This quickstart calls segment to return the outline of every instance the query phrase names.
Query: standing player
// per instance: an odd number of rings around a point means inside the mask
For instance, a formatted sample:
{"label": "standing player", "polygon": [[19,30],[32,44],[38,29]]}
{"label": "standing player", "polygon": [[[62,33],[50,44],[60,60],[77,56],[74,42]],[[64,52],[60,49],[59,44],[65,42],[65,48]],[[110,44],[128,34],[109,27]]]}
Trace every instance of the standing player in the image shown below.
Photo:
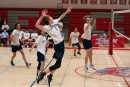
{"label": "standing player", "polygon": [[45,61],[45,57],[46,45],[46,41],[45,32],[43,31],[41,31],[40,30],[39,35],[36,40],[31,49],[30,48],[30,53],[34,47],[37,46],[37,59],[38,63],[37,70],[37,76],[38,74],[38,73],[42,72],[44,69]]}
{"label": "standing player", "polygon": [[86,52],[85,61],[85,70],[88,71],[88,65],[87,67],[88,61],[89,58],[90,62],[90,68],[94,69],[95,71],[96,69],[94,67],[92,60],[92,49],[91,36],[91,32],[94,27],[95,23],[95,20],[92,26],[92,20],[94,19],[89,16],[85,16],[84,19],[85,22],[84,27],[84,32],[82,36],[81,36],[83,39],[83,45]]}
{"label": "standing player", "polygon": [[[49,87],[50,85],[50,83],[52,79],[53,73],[54,75],[55,70],[61,67],[62,60],[64,53],[64,46],[63,37],[62,37],[59,29],[58,22],[66,16],[66,14],[70,13],[71,12],[71,8],[68,8],[66,12],[61,15],[58,19],[54,19],[50,16],[45,14],[48,12],[45,10],[43,11],[41,16],[36,23],[36,25],[35,25],[38,29],[46,31],[51,37],[53,39],[54,43],[54,48],[55,52],[53,56],[53,58],[57,59],[56,60],[56,63],[54,65],[50,66],[48,70],[45,72],[41,72],[38,77],[37,82],[38,84],[39,82],[39,81],[43,79],[43,78],[46,74],[51,73],[47,76],[47,80]],[[40,25],[40,24],[43,19],[44,24],[46,25],[42,26],[44,25]]]}
{"label": "standing player", "polygon": [[20,46],[19,37],[20,28],[21,28],[19,23],[16,23],[14,28],[16,29],[12,32],[11,37],[12,42],[11,43],[13,55],[10,63],[11,63],[11,65],[15,66],[14,62],[13,61],[16,56],[16,52],[19,51],[22,55],[22,56],[27,68],[32,64],[30,63],[28,63],[26,59],[25,54],[23,50],[21,44]]}
{"label": "standing player", "polygon": [[81,55],[80,51],[81,49],[81,47],[79,43],[79,37],[80,33],[79,33],[77,28],[75,27],[73,32],[71,32],[70,36],[69,45],[70,47],[71,43],[74,48],[74,56],[76,56],[76,50],[78,46],[78,50],[77,54]]}

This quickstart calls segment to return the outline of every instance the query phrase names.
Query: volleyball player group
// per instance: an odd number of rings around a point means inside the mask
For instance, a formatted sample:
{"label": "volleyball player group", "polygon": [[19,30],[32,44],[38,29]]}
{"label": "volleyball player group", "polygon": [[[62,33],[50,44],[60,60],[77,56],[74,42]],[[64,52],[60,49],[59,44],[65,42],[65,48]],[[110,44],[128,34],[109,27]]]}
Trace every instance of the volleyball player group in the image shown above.
{"label": "volleyball player group", "polygon": [[[43,78],[44,79],[45,75],[47,77],[46,80],[49,87],[52,80],[52,78],[56,70],[61,67],[62,61],[64,54],[65,50],[64,43],[64,36],[61,29],[63,28],[63,23],[62,25],[61,21],[65,16],[71,12],[71,7],[67,7],[69,8],[57,19],[54,19],[50,16],[48,14],[48,10],[43,10],[41,15],[39,19],[37,21],[35,25],[35,27],[39,30],[38,33],[39,34],[36,40],[33,45],[30,49],[30,53],[32,51],[35,46],[37,49],[37,59],[38,63],[37,70],[36,81],[39,85],[40,80],[41,82]],[[85,50],[86,55],[85,56],[85,64],[84,68],[87,73],[89,70],[89,68],[93,68],[91,69],[96,70],[94,67],[92,59],[92,51],[91,36],[91,32],[94,27],[95,23],[96,23],[94,19],[88,15],[86,16],[84,16],[83,20],[85,21],[84,28],[84,32],[81,37],[83,38],[83,46]],[[11,65],[15,66],[14,62],[13,61],[16,56],[16,52],[19,51],[22,55],[24,62],[25,60],[26,67],[30,67],[32,65],[26,59],[25,54],[21,45],[20,44],[19,35],[20,27],[20,23],[17,23],[14,28],[16,29],[12,32],[11,37],[12,43],[11,41],[12,51],[13,55],[11,61],[10,60]],[[80,33],[79,34],[78,29],[75,27],[73,32],[71,32],[69,42],[69,46],[73,45],[72,46],[74,49],[74,56],[79,55],[81,55],[81,51],[80,53],[81,47],[79,43],[79,38],[78,40]],[[53,59],[57,59],[56,60],[55,64],[49,67],[46,71],[44,70],[45,62],[45,55],[47,51],[48,43],[50,43],[54,44],[54,50]],[[50,36],[51,40],[46,38],[46,33]],[[42,23],[40,22],[44,22],[44,26],[40,24]],[[88,65],[88,60],[90,61],[90,65]],[[77,47],[78,49],[77,54],[76,51]],[[93,24],[91,23],[94,22]]]}

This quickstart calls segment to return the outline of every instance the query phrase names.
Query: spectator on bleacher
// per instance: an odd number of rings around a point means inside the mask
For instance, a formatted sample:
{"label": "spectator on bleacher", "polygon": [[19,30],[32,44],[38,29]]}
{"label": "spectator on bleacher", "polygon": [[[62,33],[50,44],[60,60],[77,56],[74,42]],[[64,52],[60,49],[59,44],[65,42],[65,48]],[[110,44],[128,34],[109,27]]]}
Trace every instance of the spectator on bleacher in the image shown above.
{"label": "spectator on bleacher", "polygon": [[36,40],[38,36],[38,32],[37,34],[35,29],[31,35],[30,43],[31,47]]}
{"label": "spectator on bleacher", "polygon": [[4,32],[2,30],[2,26],[4,23],[4,21],[6,21],[4,17],[2,16],[1,15],[0,22],[0,33]]}
{"label": "spectator on bleacher", "polygon": [[23,39],[24,37],[24,31],[21,31],[20,29],[19,34],[20,45],[23,45],[24,43]]}
{"label": "spectator on bleacher", "polygon": [[23,41],[26,47],[28,47],[29,46],[30,48],[30,33],[26,30],[24,34],[24,36]]}
{"label": "spectator on bleacher", "polygon": [[6,22],[6,20],[2,26],[2,30],[7,30],[5,31],[9,30],[9,26]]}
{"label": "spectator on bleacher", "polygon": [[81,47],[79,43],[79,37],[80,33],[78,31],[77,27],[75,27],[73,32],[71,32],[69,42],[69,47],[71,44],[74,49],[74,56],[76,56],[76,50],[78,47],[78,51],[77,54],[81,55],[80,51],[81,49]]}
{"label": "spectator on bleacher", "polygon": [[1,44],[7,46],[7,42],[9,34],[6,32],[6,31],[5,29],[2,33],[1,38]]}
{"label": "spectator on bleacher", "polygon": [[107,37],[108,35],[108,31],[106,29],[103,34],[103,35],[100,36],[102,37]]}
{"label": "spectator on bleacher", "polygon": [[5,20],[4,16],[1,16],[0,23],[1,27],[3,25],[6,20]]}
{"label": "spectator on bleacher", "polygon": [[32,42],[36,42],[35,41],[38,35],[35,30],[34,30],[32,34],[31,33],[31,38]]}

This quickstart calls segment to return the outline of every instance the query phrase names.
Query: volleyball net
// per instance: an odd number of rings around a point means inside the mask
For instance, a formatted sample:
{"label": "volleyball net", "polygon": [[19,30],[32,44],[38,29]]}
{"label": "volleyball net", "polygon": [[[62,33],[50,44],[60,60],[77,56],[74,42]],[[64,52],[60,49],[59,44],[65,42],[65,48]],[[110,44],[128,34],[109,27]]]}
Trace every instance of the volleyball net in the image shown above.
{"label": "volleyball net", "polygon": [[124,47],[124,43],[129,43],[130,40],[129,36],[130,38],[130,10],[122,10],[120,11],[113,11],[111,17],[111,21],[109,29],[109,54],[113,54],[113,50],[114,44],[113,40],[116,39],[117,39],[116,42],[117,40],[119,45],[122,45],[122,47]]}

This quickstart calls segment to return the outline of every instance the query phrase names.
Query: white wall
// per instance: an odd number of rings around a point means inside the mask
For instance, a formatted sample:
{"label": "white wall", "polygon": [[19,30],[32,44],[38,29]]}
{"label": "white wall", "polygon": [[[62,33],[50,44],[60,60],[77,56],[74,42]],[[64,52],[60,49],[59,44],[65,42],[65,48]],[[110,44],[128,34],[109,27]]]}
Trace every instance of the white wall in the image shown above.
{"label": "white wall", "polygon": [[[0,0],[0,8],[57,8],[57,4],[62,2],[62,0]],[[71,4],[72,7],[77,9],[78,7],[78,9],[82,8],[85,9],[89,8],[96,9],[130,9],[130,5],[128,3],[129,0],[127,0],[127,4],[125,5],[119,5],[119,0],[116,1],[118,1],[118,5],[110,5],[110,0],[108,0],[108,5],[100,5],[100,0],[96,0],[98,1],[97,5],[93,5],[89,4],[90,2],[90,0],[88,0],[88,4],[84,5],[85,4],[80,4],[80,0],[78,0],[78,4],[74,5],[76,4]],[[68,7],[68,3],[67,6],[65,3],[63,6],[64,8]],[[69,4],[70,2],[70,0],[69,0]]]}

